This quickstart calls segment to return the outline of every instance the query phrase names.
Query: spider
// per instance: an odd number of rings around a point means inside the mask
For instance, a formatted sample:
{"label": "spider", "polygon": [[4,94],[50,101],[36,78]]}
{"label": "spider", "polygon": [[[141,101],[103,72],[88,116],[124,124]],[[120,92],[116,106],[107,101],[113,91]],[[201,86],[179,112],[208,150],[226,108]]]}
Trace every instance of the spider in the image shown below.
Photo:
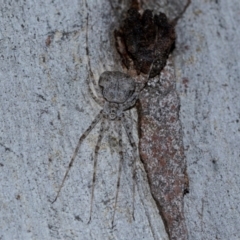
{"label": "spider", "polygon": [[[88,135],[93,129],[97,123],[101,121],[99,134],[97,142],[95,149],[94,156],[92,183],[91,199],[90,208],[90,217],[88,223],[91,221],[92,210],[93,206],[94,192],[95,181],[96,175],[97,159],[98,153],[103,136],[106,122],[112,121],[116,122],[118,134],[119,143],[119,151],[120,159],[118,168],[117,187],[115,198],[114,206],[114,210],[112,220],[112,226],[114,222],[115,212],[117,203],[120,183],[120,178],[122,170],[123,157],[122,146],[122,124],[126,132],[131,145],[133,149],[134,158],[133,171],[133,179],[135,182],[137,151],[137,147],[133,138],[131,129],[128,123],[124,114],[124,111],[128,110],[133,107],[138,99],[139,94],[145,84],[140,84],[136,82],[128,75],[124,73],[117,71],[106,71],[101,74],[98,84],[100,88],[96,89],[97,94],[101,93],[101,97],[96,97],[93,92],[90,86],[90,79],[87,80],[89,93],[92,97],[102,108],[102,109],[95,118],[87,129],[82,135],[79,140],[69,164],[63,179],[53,203],[56,201],[64,184],[64,183],[76,157],[82,142]],[[134,198],[135,184],[133,184],[133,198]],[[133,200],[133,220],[134,218],[134,199]]]}

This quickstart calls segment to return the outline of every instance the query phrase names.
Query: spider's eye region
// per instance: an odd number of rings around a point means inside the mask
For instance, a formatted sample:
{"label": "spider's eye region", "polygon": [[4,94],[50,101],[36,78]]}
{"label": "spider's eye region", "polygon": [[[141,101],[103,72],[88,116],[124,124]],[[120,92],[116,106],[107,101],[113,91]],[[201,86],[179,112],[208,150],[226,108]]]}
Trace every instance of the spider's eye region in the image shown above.
{"label": "spider's eye region", "polygon": [[115,109],[111,109],[110,112],[112,114],[116,114],[116,110]]}
{"label": "spider's eye region", "polygon": [[110,109],[110,111],[109,116],[111,120],[114,120],[115,119],[117,114],[116,113],[116,109]]}

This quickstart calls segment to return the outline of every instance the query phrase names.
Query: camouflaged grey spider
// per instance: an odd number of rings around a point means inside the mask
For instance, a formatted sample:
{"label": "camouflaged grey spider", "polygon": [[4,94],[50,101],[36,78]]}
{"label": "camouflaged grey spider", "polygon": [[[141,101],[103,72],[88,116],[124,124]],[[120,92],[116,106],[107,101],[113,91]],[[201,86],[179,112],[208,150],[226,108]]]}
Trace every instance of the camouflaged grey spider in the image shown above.
{"label": "camouflaged grey spider", "polygon": [[[122,124],[124,127],[126,132],[133,150],[134,154],[133,179],[135,179],[135,173],[137,153],[137,148],[132,135],[131,129],[124,115],[124,111],[125,111],[135,106],[140,91],[144,86],[140,87],[131,77],[124,73],[116,71],[114,72],[106,71],[101,74],[98,84],[101,90],[102,97],[96,97],[93,92],[90,86],[90,81],[88,78],[88,88],[91,95],[94,100],[103,108],[95,118],[92,122],[88,128],[82,135],[79,140],[65,174],[56,196],[52,203],[54,203],[57,199],[63,186],[67,176],[71,168],[79,150],[81,144],[98,122],[101,121],[100,131],[95,149],[92,183],[91,203],[90,208],[90,214],[89,223],[91,219],[93,201],[94,197],[94,189],[96,173],[97,159],[98,153],[105,128],[105,123],[108,121],[116,121],[117,125],[119,141],[119,153],[120,157],[118,174],[117,183],[117,187],[114,206],[114,210],[112,223],[113,225],[114,220],[115,212],[118,196],[120,183],[120,179],[122,168],[123,157],[122,146]],[[133,183],[133,199],[134,197],[135,187]],[[133,219],[134,217],[134,205],[133,206]],[[134,198],[132,203],[134,204]]]}

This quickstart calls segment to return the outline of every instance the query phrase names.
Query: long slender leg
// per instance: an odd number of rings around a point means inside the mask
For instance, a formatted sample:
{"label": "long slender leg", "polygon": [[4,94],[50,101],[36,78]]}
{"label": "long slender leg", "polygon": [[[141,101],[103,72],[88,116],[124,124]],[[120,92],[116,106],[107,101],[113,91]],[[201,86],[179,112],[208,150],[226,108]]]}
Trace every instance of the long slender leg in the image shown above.
{"label": "long slender leg", "polygon": [[98,153],[100,148],[101,140],[102,142],[103,135],[105,131],[105,122],[106,120],[104,119],[101,124],[101,125],[97,142],[95,149],[94,156],[94,163],[93,170],[92,187],[91,197],[90,208],[90,215],[88,223],[90,223],[92,214],[93,203],[94,195],[95,182],[96,178],[97,162]]}
{"label": "long slender leg", "polygon": [[139,92],[137,91],[135,91],[131,98],[123,104],[123,111],[124,111],[134,106],[136,102],[137,101],[139,96]]}
{"label": "long slender leg", "polygon": [[135,142],[133,138],[131,129],[124,115],[123,118],[122,122],[125,129],[131,145],[133,149],[134,162],[133,163],[133,220],[134,218],[134,211],[135,205],[134,207],[135,193],[136,177],[136,169],[137,153],[137,147]]}
{"label": "long slender leg", "polygon": [[[88,45],[89,47],[88,34],[89,25],[88,23],[89,19],[89,15],[87,14],[86,34],[86,55],[88,59],[88,68],[89,74],[87,78],[88,89],[90,94],[95,101],[101,106],[103,106],[104,101],[103,100],[100,96],[103,95],[100,92],[100,91],[94,78],[92,69],[89,55],[89,50]],[[90,86],[90,80],[93,80],[91,81],[97,94],[97,98],[94,94]]]}
{"label": "long slender leg", "polygon": [[[95,90],[98,97],[99,99],[100,97],[98,96],[102,96],[102,94],[100,90],[100,88],[94,77],[92,70],[91,69],[90,77],[91,75],[92,82],[94,89]],[[103,99],[102,97],[101,99]]]}
{"label": "long slender leg", "polygon": [[67,169],[63,179],[56,196],[52,203],[54,203],[57,199],[63,186],[67,176],[71,168],[79,150],[80,146],[83,141],[88,135],[98,122],[102,119],[103,115],[103,110],[100,111],[100,112],[95,118],[92,122],[91,124],[79,139],[78,143],[76,147],[73,155],[70,161]]}
{"label": "long slender leg", "polygon": [[120,158],[118,170],[118,173],[117,186],[115,198],[114,209],[112,221],[112,227],[113,227],[115,215],[117,202],[119,193],[120,182],[122,169],[123,159],[122,142],[122,129],[121,118],[119,118],[118,121],[118,130],[119,146],[119,152]]}
{"label": "long slender leg", "polygon": [[122,125],[121,118],[119,118],[118,121],[118,126],[117,124],[118,130],[118,138],[119,154],[120,158],[118,168],[118,172],[117,187],[115,199],[114,206],[112,222],[112,227],[113,227],[115,215],[116,209],[118,198],[120,184],[121,178],[122,169],[123,159],[122,141]]}
{"label": "long slender leg", "polygon": [[178,20],[181,18],[189,6],[191,2],[191,0],[188,0],[185,6],[184,7],[184,8],[177,17],[174,17],[176,18],[172,20],[172,23],[176,25]]}
{"label": "long slender leg", "polygon": [[87,78],[87,80],[88,90],[91,96],[95,101],[97,103],[101,106],[103,107],[104,103],[104,99],[101,97],[99,97],[99,93],[100,95],[99,91],[97,91],[98,88],[97,87],[95,81],[92,81],[92,82],[94,86],[95,91],[96,89],[97,94],[97,95],[96,97],[93,91],[92,91],[90,80],[92,74],[90,73]]}

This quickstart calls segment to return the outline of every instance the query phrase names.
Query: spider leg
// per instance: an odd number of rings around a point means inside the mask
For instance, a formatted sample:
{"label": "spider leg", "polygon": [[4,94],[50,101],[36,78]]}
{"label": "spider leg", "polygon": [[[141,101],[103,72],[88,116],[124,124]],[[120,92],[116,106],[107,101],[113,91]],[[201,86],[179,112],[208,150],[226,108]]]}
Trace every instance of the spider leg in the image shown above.
{"label": "spider leg", "polygon": [[139,95],[140,93],[143,89],[147,83],[148,82],[151,71],[153,64],[151,64],[148,74],[141,73],[135,80],[136,88],[135,86],[135,91],[132,95],[123,105],[123,111],[124,111],[132,107],[137,103],[135,102],[139,99]]}
{"label": "spider leg", "polygon": [[95,118],[92,122],[90,126],[87,129],[82,135],[79,139],[78,143],[76,147],[73,155],[70,161],[67,169],[63,179],[56,196],[52,203],[54,203],[57,199],[63,186],[67,176],[71,168],[79,150],[80,146],[83,141],[88,135],[98,122],[102,119],[103,115],[103,110],[100,111],[100,112]]}
{"label": "spider leg", "polygon": [[[102,97],[98,97],[101,96],[100,90],[99,89],[95,81],[91,81],[90,83],[90,78],[91,80],[93,76],[93,73],[90,73],[87,78],[87,80],[88,90],[91,96],[95,101],[97,103],[101,106],[103,107],[104,103],[104,99]],[[91,82],[92,83],[97,95],[96,97],[95,95],[90,85],[91,85]]]}
{"label": "spider leg", "polygon": [[98,153],[100,148],[101,140],[102,142],[103,135],[105,131],[106,126],[105,125],[105,119],[104,119],[101,124],[101,125],[97,142],[95,149],[94,156],[94,164],[93,169],[92,186],[91,198],[90,209],[90,215],[88,223],[89,224],[91,220],[93,204],[94,194],[95,182],[96,178],[97,162]]}
{"label": "spider leg", "polygon": [[122,141],[122,129],[121,118],[119,118],[118,121],[118,126],[117,124],[118,130],[119,146],[119,152],[120,158],[118,170],[118,171],[117,188],[115,198],[114,209],[112,221],[112,227],[113,227],[115,215],[117,203],[119,192],[120,182],[122,169],[123,159]]}
{"label": "spider leg", "polygon": [[[89,54],[89,50],[88,45],[89,47],[88,34],[88,25],[89,27],[88,22],[89,16],[87,13],[87,19],[86,36],[86,53],[88,60],[88,71],[89,73],[87,79],[88,90],[92,98],[101,106],[103,106],[104,102],[104,99],[98,96],[102,96],[96,82],[94,78],[93,71],[92,71],[90,59]],[[97,98],[94,94],[90,86],[90,79],[93,81],[91,81],[97,94]]]}
{"label": "spider leg", "polygon": [[124,111],[134,106],[139,97],[139,91],[135,91],[135,93],[130,97],[132,98],[128,98],[130,99],[126,101],[123,105],[123,111]]}
{"label": "spider leg", "polygon": [[175,26],[176,25],[178,21],[183,15],[189,6],[191,2],[191,0],[188,0],[185,6],[184,5],[184,9],[180,12],[178,16],[173,19],[172,22]]}
{"label": "spider leg", "polygon": [[130,127],[124,115],[123,114],[123,118],[122,122],[128,137],[131,145],[133,149],[134,162],[133,163],[133,173],[132,171],[133,177],[133,219],[135,219],[134,216],[134,211],[135,205],[134,207],[135,193],[136,176],[136,169],[137,153],[137,148],[136,144],[132,135],[132,132]]}

